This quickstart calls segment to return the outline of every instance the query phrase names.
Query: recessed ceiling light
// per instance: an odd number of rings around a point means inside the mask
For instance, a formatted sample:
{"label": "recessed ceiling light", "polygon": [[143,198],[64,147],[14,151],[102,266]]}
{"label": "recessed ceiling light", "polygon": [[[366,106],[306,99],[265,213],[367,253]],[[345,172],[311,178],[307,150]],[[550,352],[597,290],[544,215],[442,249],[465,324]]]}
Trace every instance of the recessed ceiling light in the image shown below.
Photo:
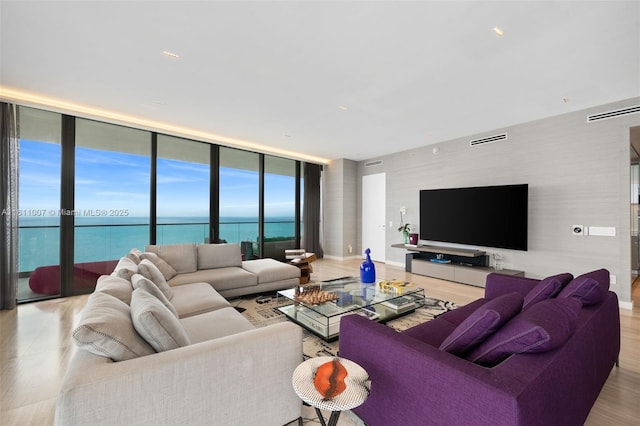
{"label": "recessed ceiling light", "polygon": [[346,106],[341,105],[337,107],[339,110],[343,111],[347,111],[349,108]]}
{"label": "recessed ceiling light", "polygon": [[498,27],[497,26],[493,28],[493,32],[498,36],[502,36],[504,35],[504,31]]}
{"label": "recessed ceiling light", "polygon": [[167,57],[173,59],[178,59],[181,57],[177,54],[169,51],[162,51],[162,54]]}

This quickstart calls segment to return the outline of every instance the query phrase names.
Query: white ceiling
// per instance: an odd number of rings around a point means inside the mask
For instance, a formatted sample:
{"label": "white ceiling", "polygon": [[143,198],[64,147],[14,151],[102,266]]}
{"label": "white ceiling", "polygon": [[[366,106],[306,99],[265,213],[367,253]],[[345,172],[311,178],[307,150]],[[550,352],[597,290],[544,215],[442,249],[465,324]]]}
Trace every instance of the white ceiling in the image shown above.
{"label": "white ceiling", "polygon": [[[83,1],[0,1],[1,48],[0,83],[3,89],[16,89],[74,103],[126,114],[324,158],[361,160],[585,108],[640,95],[640,1],[589,2],[385,1]],[[180,59],[169,59],[161,51],[177,53]],[[505,32],[501,38],[491,30],[497,26]]]}

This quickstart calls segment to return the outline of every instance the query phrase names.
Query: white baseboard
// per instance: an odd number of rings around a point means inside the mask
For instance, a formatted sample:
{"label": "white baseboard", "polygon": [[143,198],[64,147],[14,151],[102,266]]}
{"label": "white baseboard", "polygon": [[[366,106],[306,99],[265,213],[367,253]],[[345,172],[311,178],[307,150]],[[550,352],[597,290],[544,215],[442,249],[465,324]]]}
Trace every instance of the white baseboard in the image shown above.
{"label": "white baseboard", "polygon": [[351,260],[359,260],[363,257],[356,255],[344,257],[330,255],[324,254],[324,256],[323,257],[328,259],[340,261]]}
{"label": "white baseboard", "polygon": [[621,309],[632,310],[633,310],[633,301],[629,302],[627,302],[619,301],[619,306]]}

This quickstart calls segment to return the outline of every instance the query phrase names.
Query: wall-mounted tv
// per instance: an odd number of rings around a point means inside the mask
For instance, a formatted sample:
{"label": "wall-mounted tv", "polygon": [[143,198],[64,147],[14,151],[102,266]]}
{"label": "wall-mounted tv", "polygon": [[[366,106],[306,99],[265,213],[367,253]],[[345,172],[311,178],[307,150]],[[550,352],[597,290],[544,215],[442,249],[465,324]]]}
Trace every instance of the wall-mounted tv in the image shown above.
{"label": "wall-mounted tv", "polygon": [[420,195],[420,239],[424,240],[487,247],[527,251],[528,245],[528,184],[421,190]]}

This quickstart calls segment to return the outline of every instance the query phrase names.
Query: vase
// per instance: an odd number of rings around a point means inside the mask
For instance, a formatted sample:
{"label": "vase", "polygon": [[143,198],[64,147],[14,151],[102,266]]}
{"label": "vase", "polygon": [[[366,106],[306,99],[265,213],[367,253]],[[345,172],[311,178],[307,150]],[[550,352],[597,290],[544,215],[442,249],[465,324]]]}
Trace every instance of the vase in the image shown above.
{"label": "vase", "polygon": [[370,249],[368,248],[365,250],[366,258],[360,266],[360,279],[362,283],[371,283],[375,282],[375,266],[370,257]]}
{"label": "vase", "polygon": [[409,232],[407,231],[403,231],[404,243],[404,244],[408,244],[409,242]]}

